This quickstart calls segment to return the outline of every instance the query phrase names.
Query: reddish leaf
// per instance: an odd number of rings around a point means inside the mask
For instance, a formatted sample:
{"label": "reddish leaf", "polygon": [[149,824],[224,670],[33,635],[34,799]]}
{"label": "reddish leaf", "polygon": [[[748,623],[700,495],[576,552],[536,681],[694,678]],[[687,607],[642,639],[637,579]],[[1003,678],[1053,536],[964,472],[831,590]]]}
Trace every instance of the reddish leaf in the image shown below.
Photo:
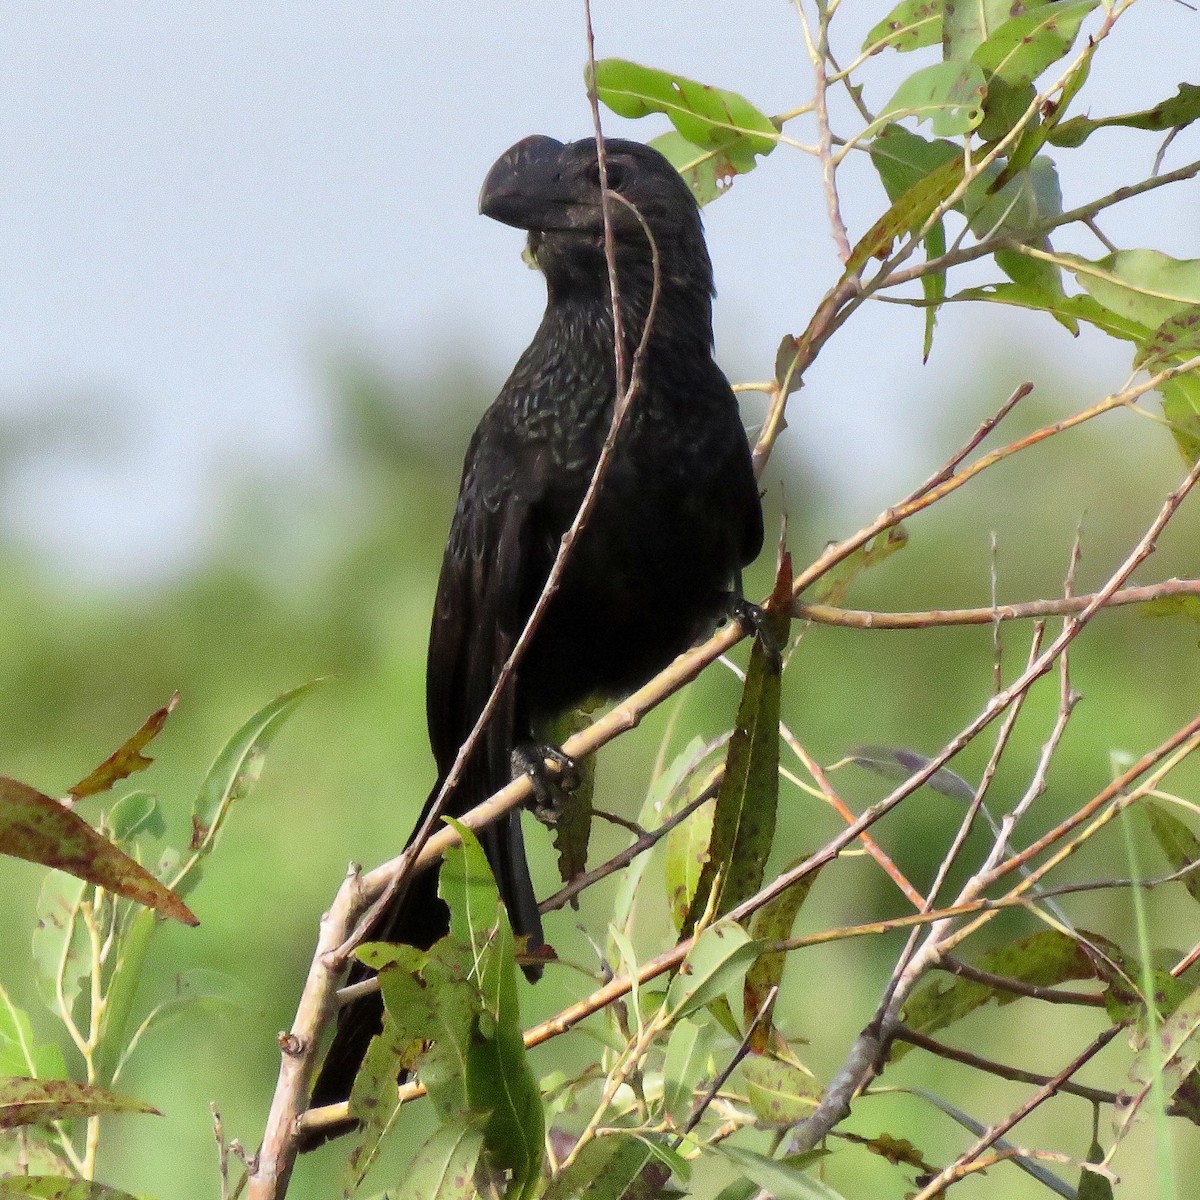
{"label": "reddish leaf", "polygon": [[159,733],[178,703],[179,695],[176,691],[166,705],[158,709],[148,717],[141,727],[111,755],[85,777],[69,789],[69,794],[78,799],[108,790],[119,781],[150,766],[153,760],[141,752]]}
{"label": "reddish leaf", "polygon": [[181,899],[69,809],[53,799],[18,781],[0,777],[0,853],[57,868],[142,904],[191,926],[199,923]]}

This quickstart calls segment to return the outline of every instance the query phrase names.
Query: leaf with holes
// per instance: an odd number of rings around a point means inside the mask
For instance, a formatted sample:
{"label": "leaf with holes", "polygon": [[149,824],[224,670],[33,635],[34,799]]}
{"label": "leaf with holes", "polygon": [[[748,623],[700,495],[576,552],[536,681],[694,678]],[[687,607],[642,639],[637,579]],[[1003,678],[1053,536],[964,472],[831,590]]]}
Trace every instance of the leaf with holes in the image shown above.
{"label": "leaf with holes", "polygon": [[979,125],[984,115],[983,104],[986,88],[984,72],[976,63],[962,61],[949,61],[922,68],[903,82],[879,115],[897,118],[912,117],[919,121],[929,120],[934,135],[950,137],[968,133]]}
{"label": "leaf with holes", "polygon": [[598,98],[621,117],[638,118],[654,113],[665,114],[683,138],[702,149],[718,149],[736,174],[752,170],[757,156],[769,154],[778,142],[778,131],[770,119],[740,94],[707,85],[669,72],[649,68],[627,60],[608,58],[595,63],[595,85]]}

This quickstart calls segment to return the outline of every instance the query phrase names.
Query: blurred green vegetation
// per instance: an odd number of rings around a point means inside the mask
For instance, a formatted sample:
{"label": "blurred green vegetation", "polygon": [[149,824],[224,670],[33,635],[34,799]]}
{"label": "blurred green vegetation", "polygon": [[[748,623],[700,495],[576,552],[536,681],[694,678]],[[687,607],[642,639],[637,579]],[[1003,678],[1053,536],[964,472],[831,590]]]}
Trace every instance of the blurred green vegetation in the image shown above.
{"label": "blurred green vegetation", "polygon": [[[187,966],[215,967],[237,978],[246,1004],[233,1019],[183,1018],[147,1039],[122,1087],[162,1109],[164,1118],[118,1117],[107,1126],[100,1179],[163,1200],[217,1194],[209,1102],[218,1104],[227,1134],[255,1146],[274,1084],[277,1031],[288,1027],[314,942],[317,920],[351,859],[373,865],[399,850],[433,775],[422,718],[425,639],[436,574],[468,432],[490,396],[469,369],[437,380],[395,378],[377,364],[348,356],[330,368],[328,390],[336,442],[333,470],[243,483],[226,500],[221,536],[202,562],[171,583],[120,590],[81,587],[12,542],[0,544],[0,713],[4,773],[59,793],[110,752],[177,688],[183,700],[153,748],[157,764],[136,782],[160,795],[175,845],[186,843],[189,804],[209,762],[238,724],[273,695],[315,676],[334,676],[274,743],[261,786],[237,809],[193,902],[200,929],[163,928],[146,999]],[[1165,430],[1118,412],[1003,464],[912,524],[910,546],[856,583],[848,604],[897,610],[988,603],[992,530],[1001,601],[1056,595],[1082,518],[1081,592],[1099,584],[1130,548],[1182,472]],[[805,629],[784,680],[785,718],[811,752],[826,765],[864,742],[933,752],[984,705],[993,685],[991,629],[895,633]],[[1021,843],[1072,811],[1110,778],[1110,751],[1144,752],[1196,711],[1200,628],[1179,618],[1149,620],[1127,608],[1100,617],[1072,654],[1072,685],[1084,694]],[[873,1010],[900,942],[857,940],[805,952],[790,967],[785,1026],[812,1042],[803,1052],[824,1079]],[[739,688],[721,667],[601,756],[597,804],[635,815],[675,709],[668,756],[697,731],[714,736],[733,719]],[[1053,1073],[1104,1021],[1022,1001],[976,1014],[953,1033],[977,1051]],[[1020,377],[1038,378],[1040,387],[1000,431],[1014,437],[1087,401],[1047,369],[986,364],[917,469],[922,477],[935,468]],[[776,530],[781,492],[788,497],[788,540],[799,564],[854,524],[803,482],[804,393],[767,491]],[[850,856],[822,873],[797,932],[904,912],[906,904],[868,860]],[[923,791],[880,825],[876,835],[919,888],[929,881],[960,816],[954,801]],[[6,859],[0,946],[6,985],[41,1018],[24,966],[41,871]],[[887,1082],[932,1086],[983,1121],[1005,1114],[1027,1090],[911,1055]],[[849,1128],[912,1138],[931,1161],[948,1158],[963,1134],[910,1096],[861,1101]],[[996,804],[1019,798],[1054,719],[1058,682],[1049,678],[1033,693],[993,792]],[[1061,1097],[1020,1127],[1020,1144],[1087,1149],[1092,1116],[1085,1102]],[[838,1150],[827,1177],[850,1197],[903,1195],[906,1175],[863,1151]],[[779,864],[823,843],[840,821],[793,788],[780,811]],[[1193,497],[1138,577],[1143,582],[1196,572],[1200,514]],[[566,960],[595,962],[579,924],[602,942],[608,888],[548,920],[548,935]],[[1129,897],[1118,892],[1075,897],[1068,906],[1078,923],[1132,945]],[[1176,887],[1147,897],[1159,945],[1194,941],[1196,905]],[[527,1021],[546,1015],[583,991],[585,980],[565,968],[521,993]],[[1125,874],[1119,833],[1106,833],[1065,868],[1061,879]],[[332,1147],[300,1166],[291,1194],[299,1199],[332,1195],[340,1151]],[[963,1195],[1041,1196],[1033,1182],[1001,1165]],[[598,1052],[583,1032],[535,1055],[539,1071]],[[849,803],[864,806],[886,786],[850,767],[833,777]],[[1117,1165],[1127,1179],[1150,1179],[1149,1133],[1136,1134]],[[1000,633],[1008,678],[1025,661],[1030,629],[1011,625]],[[640,950],[661,947],[666,916],[659,898],[647,896]],[[976,950],[1036,927],[1017,912],[993,921]],[[1176,1123],[1172,1135],[1198,1177],[1197,1130]],[[992,743],[985,736],[954,767],[976,779]],[[769,588],[770,552],[746,580],[752,598]],[[1200,771],[1193,763],[1172,781],[1195,797]],[[553,890],[552,854],[534,870],[541,889]],[[16,429],[0,447],[0,473],[17,452]],[[622,834],[601,828],[596,853],[622,844]],[[1093,1068],[1087,1081],[1119,1088],[1121,1076]],[[1144,859],[1158,872],[1164,864],[1148,846]],[[535,858],[547,835],[529,831]]]}

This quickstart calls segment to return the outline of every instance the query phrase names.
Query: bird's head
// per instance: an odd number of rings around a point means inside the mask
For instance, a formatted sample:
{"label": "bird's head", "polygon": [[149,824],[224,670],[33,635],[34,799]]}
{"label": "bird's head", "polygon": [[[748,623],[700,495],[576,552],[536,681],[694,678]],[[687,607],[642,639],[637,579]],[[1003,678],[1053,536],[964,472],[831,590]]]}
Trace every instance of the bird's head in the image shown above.
{"label": "bird's head", "polygon": [[[564,144],[548,136],[534,135],[516,143],[497,160],[484,181],[478,206],[484,215],[529,232],[529,249],[553,291],[569,289],[608,294],[600,179],[595,140],[590,138]],[[643,286],[654,277],[650,237],[658,253],[661,287],[691,290],[707,299],[712,294],[712,275],[697,205],[685,181],[665,157],[649,146],[628,139],[605,139],[606,170],[615,250],[621,288]]]}

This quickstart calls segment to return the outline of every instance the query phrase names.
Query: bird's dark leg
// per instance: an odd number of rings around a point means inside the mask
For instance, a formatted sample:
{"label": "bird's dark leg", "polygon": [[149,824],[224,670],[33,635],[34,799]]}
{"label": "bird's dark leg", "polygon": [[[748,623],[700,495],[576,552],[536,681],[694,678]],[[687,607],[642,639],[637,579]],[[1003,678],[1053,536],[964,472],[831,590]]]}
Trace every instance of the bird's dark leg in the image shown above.
{"label": "bird's dark leg", "polygon": [[[514,778],[524,775],[529,777],[534,792],[530,809],[542,824],[553,827],[557,822],[559,804],[563,793],[573,791],[580,783],[580,772],[575,760],[558,748],[549,744],[521,743],[511,751],[511,762]],[[547,761],[554,764],[557,770],[547,769]]]}
{"label": "bird's dark leg", "polygon": [[730,619],[738,623],[746,633],[755,637],[764,651],[773,670],[777,673],[783,671],[782,646],[767,622],[762,607],[747,600],[738,590],[729,594],[727,605],[727,612]]}

